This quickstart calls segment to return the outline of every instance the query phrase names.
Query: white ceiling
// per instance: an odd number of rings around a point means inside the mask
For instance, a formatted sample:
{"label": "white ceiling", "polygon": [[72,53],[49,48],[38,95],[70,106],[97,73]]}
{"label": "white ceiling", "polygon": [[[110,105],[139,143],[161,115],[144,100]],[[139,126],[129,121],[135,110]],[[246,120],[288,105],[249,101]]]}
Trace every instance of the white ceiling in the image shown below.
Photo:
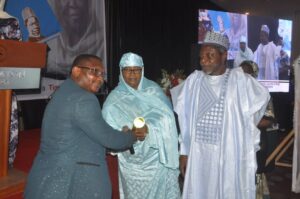
{"label": "white ceiling", "polygon": [[212,2],[216,4],[227,11],[231,12],[235,12],[245,14],[243,13],[249,12],[250,15],[258,15],[276,17],[284,19],[288,19],[292,20],[295,12],[300,10],[300,0],[209,0]]}

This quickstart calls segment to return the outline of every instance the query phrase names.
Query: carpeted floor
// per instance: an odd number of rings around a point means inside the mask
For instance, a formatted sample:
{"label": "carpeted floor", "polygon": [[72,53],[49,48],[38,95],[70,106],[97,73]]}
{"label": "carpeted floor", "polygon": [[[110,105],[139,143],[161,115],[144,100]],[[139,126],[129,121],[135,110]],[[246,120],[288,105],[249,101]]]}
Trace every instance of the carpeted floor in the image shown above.
{"label": "carpeted floor", "polygon": [[271,199],[300,199],[300,193],[298,194],[291,192],[292,171],[292,169],[290,168],[280,167],[276,167],[273,171],[267,174],[268,185],[269,187]]}
{"label": "carpeted floor", "polygon": [[[16,159],[13,167],[25,172],[29,172],[33,161],[39,147],[40,137],[40,129],[33,129],[33,130],[22,132],[20,132],[19,138],[19,142]],[[291,183],[292,169],[290,168],[280,167],[276,166],[271,172],[267,173],[267,178],[269,186],[271,199],[300,199],[300,194],[296,194],[291,191]],[[108,156],[107,160],[109,167],[110,174],[113,186],[113,199],[119,199],[118,192],[117,166],[117,159],[112,156]],[[285,157],[285,161],[291,162],[292,150],[290,150]],[[22,194],[18,194],[13,196],[4,199],[23,199]]]}
{"label": "carpeted floor", "polygon": [[[271,171],[271,172],[267,173],[267,179],[270,192],[271,199],[300,199],[300,193],[298,194],[295,193],[291,191],[292,177],[292,168],[277,166]],[[290,147],[289,149],[281,159],[280,162],[288,163],[292,163],[293,147]]]}

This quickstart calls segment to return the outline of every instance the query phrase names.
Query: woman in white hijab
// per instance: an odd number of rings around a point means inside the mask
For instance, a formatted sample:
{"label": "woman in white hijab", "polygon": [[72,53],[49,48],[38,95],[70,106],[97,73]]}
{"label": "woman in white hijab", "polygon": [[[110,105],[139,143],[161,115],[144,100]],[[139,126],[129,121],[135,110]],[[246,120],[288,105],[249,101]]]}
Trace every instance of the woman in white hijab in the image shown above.
{"label": "woman in white hijab", "polygon": [[135,152],[133,155],[128,151],[118,151],[120,199],[176,199],[180,198],[180,193],[178,180],[179,172],[178,137],[175,120],[170,101],[160,87],[154,82],[144,77],[144,66],[142,58],[136,54],[132,53],[127,53],[122,56],[120,63],[120,80],[118,85],[108,96],[103,106],[103,117],[114,129],[121,129],[125,125],[131,127],[136,117],[143,117],[148,127],[148,133],[144,141],[135,143],[133,147]]}

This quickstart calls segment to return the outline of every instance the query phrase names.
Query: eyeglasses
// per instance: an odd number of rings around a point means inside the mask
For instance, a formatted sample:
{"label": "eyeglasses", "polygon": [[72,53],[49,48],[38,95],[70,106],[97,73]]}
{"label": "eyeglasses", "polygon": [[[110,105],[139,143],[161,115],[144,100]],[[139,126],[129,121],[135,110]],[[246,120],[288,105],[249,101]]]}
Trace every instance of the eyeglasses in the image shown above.
{"label": "eyeglasses", "polygon": [[80,68],[87,69],[88,71],[86,72],[90,75],[98,77],[103,77],[103,79],[106,75],[106,73],[99,70],[94,67],[88,66],[76,66]]}
{"label": "eyeglasses", "polygon": [[141,74],[142,72],[142,68],[137,68],[133,69],[135,68],[126,67],[121,70],[124,72],[130,74]]}

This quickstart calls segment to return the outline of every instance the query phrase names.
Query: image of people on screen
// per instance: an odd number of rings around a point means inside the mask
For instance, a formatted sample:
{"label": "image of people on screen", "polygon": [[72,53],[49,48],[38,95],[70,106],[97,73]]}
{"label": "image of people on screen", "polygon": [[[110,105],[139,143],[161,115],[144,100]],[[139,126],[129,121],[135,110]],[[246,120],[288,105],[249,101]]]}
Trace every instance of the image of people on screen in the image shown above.
{"label": "image of people on screen", "polygon": [[[220,33],[228,37],[230,44],[227,57],[227,68],[236,68],[243,60],[250,60],[257,63],[259,68],[259,73],[257,79],[259,81],[271,92],[289,92],[290,77],[293,72],[290,61],[291,55],[292,32],[293,26],[292,20],[287,20],[269,16],[256,16],[212,10],[198,10],[198,15],[199,25],[202,25],[204,21],[212,27],[212,31]],[[198,27],[199,35],[206,35],[205,29]],[[198,44],[203,44],[203,37],[198,36]]]}
{"label": "image of people on screen", "polygon": [[280,56],[280,52],[278,47],[275,45],[273,41],[269,41],[269,37],[270,31],[269,27],[264,24],[261,26],[259,38],[260,36],[260,43],[254,53],[254,60],[258,65],[259,69],[258,80],[278,80],[279,78],[278,64],[277,60],[278,60]]}
{"label": "image of people on screen", "polygon": [[279,19],[278,22],[278,31],[277,29],[278,35],[280,35],[282,37],[283,47],[284,51],[287,52],[288,55],[291,56],[291,47],[292,29],[292,22],[291,20],[287,20]]}
{"label": "image of people on screen", "polygon": [[242,62],[246,60],[251,61],[253,61],[253,51],[248,47],[247,42],[247,38],[245,36],[241,36],[239,42],[239,50],[234,60],[234,64],[233,67],[239,67]]}
{"label": "image of people on screen", "polygon": [[199,17],[198,22],[199,20],[198,33],[198,41],[203,41],[204,38],[207,31],[211,31],[213,30],[213,26],[209,15],[207,10],[200,9],[199,12]]}
{"label": "image of people on screen", "polygon": [[277,61],[279,73],[279,79],[282,80],[289,80],[291,67],[290,64],[290,57],[286,51],[284,47],[284,42],[282,37],[280,36],[279,36],[276,44],[277,44],[278,49],[279,53],[279,57]]}
{"label": "image of people on screen", "polygon": [[230,26],[224,33],[229,39],[230,45],[228,52],[228,59],[235,59],[240,47],[240,38],[243,36],[247,36],[247,19],[246,15],[239,14],[235,13],[228,13],[229,18]]}
{"label": "image of people on screen", "polygon": [[47,69],[47,73],[58,74],[65,76],[69,74],[70,69],[70,65],[75,56],[81,53],[87,53],[96,55],[105,59],[105,29],[104,6],[104,0],[66,0],[62,1],[52,0],[48,1],[54,12],[61,26],[62,30],[60,36],[55,39],[51,40],[47,43],[50,49],[48,56]]}
{"label": "image of people on screen", "polygon": [[[199,35],[198,39],[198,43],[202,43],[205,33],[212,30],[220,33],[228,37],[230,44],[228,51],[228,60],[234,60],[240,48],[240,44],[239,39],[240,41],[241,36],[245,36],[247,38],[248,33],[247,30],[247,16],[242,14],[225,12],[220,11],[206,10],[199,10],[199,29],[198,33]],[[200,30],[200,27],[205,25],[203,24],[208,24],[204,27],[207,27]]]}

